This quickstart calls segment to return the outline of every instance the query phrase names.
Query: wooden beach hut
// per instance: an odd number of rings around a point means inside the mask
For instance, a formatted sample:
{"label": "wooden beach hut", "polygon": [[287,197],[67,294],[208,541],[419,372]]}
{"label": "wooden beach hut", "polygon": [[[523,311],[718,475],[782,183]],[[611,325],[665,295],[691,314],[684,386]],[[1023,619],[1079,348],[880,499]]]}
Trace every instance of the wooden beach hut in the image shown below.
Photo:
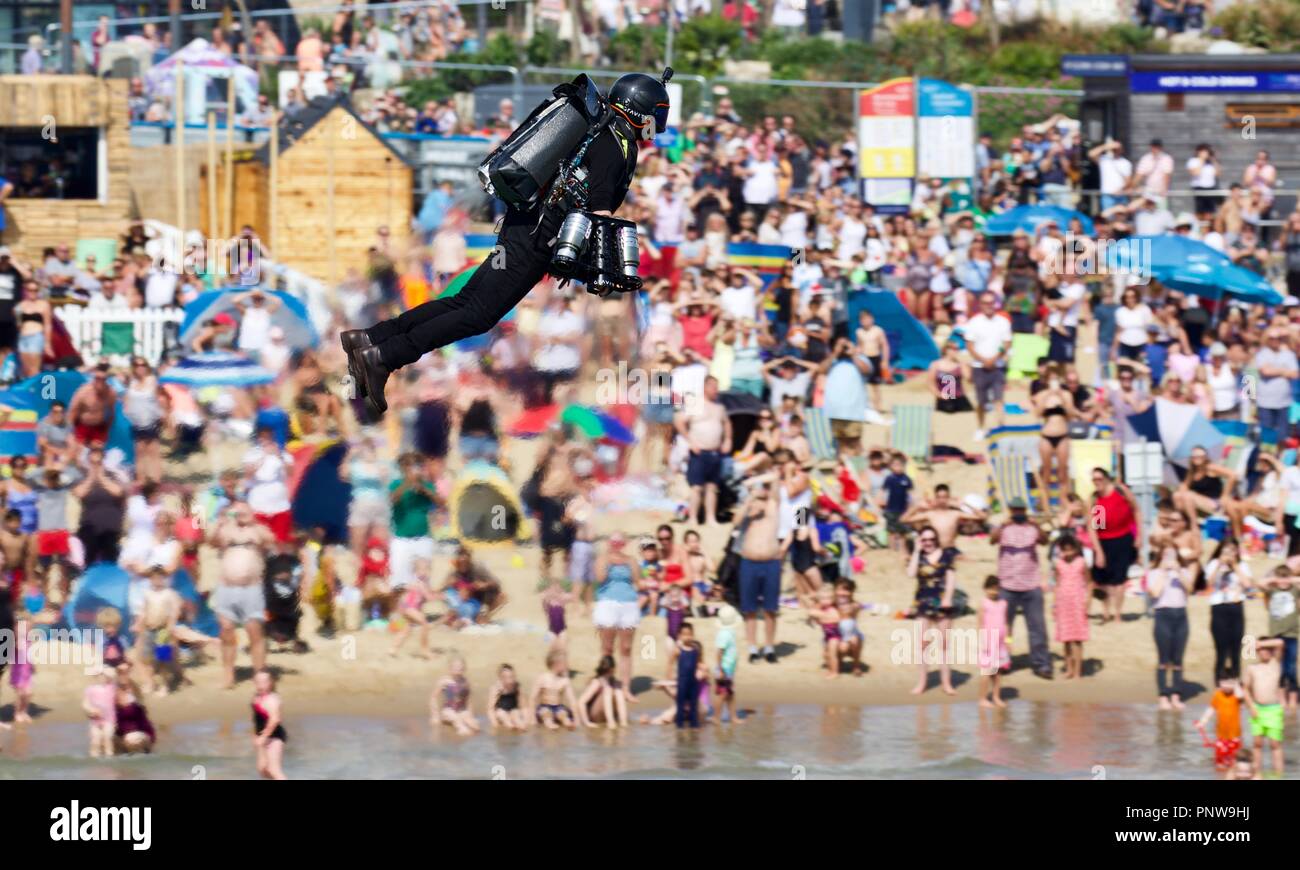
{"label": "wooden beach hut", "polygon": [[[374,245],[379,227],[387,226],[396,239],[407,235],[413,214],[413,166],[361,119],[347,102],[321,97],[281,122],[277,131],[278,159],[273,169],[270,142],[256,150],[235,151],[233,163],[233,195],[229,213],[218,215],[219,232],[250,224],[278,262],[322,280],[337,282],[351,269],[365,270],[367,249]],[[215,160],[218,213],[225,209],[225,159]],[[209,188],[204,170],[199,213],[206,233],[210,233]]]}
{"label": "wooden beach hut", "polygon": [[39,196],[23,197],[17,191],[4,203],[5,225],[0,241],[26,260],[38,262],[44,248],[66,243],[75,250],[80,240],[118,238],[125,232],[131,213],[128,81],[71,75],[0,75],[0,174],[18,186],[25,186],[24,173],[47,180]]}

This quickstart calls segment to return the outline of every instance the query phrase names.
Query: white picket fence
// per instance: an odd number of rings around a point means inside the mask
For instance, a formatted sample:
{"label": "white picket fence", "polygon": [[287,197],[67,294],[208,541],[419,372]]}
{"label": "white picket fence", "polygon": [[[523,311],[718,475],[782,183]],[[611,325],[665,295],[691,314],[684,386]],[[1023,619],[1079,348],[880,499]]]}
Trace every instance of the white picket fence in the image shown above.
{"label": "white picket fence", "polygon": [[104,357],[102,351],[103,326],[107,323],[129,323],[133,324],[134,344],[131,355],[147,358],[152,366],[158,363],[167,349],[168,324],[177,324],[171,330],[173,336],[184,318],[183,308],[165,308],[123,309],[66,305],[55,309],[56,314],[66,327],[73,342],[86,364],[91,365],[100,362],[102,358],[115,365],[125,364],[131,356],[124,354],[114,354]]}

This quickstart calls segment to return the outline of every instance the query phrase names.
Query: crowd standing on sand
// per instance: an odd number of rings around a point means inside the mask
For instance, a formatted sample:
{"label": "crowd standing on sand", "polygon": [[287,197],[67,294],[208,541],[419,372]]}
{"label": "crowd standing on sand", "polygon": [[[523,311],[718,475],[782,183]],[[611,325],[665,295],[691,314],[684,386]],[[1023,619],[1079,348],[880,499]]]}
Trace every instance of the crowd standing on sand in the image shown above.
{"label": "crowd standing on sand", "polygon": [[[1264,150],[1226,196],[1198,196],[1194,213],[1173,210],[1178,163],[1157,139],[1134,165],[1115,142],[1083,153],[1078,121],[1056,114],[1002,144],[980,136],[971,184],[921,178],[906,214],[881,215],[859,197],[855,135],[810,141],[790,117],[741,118],[726,95],[710,111],[689,117],[672,148],[648,147],[622,215],[642,232],[645,322],[636,330],[628,298],[599,299],[546,278],[479,346],[429,355],[388,382],[389,429],[370,427],[348,400],[338,334],[439,294],[466,263],[465,216],[452,210],[407,243],[386,226],[333,295],[332,321],[316,343],[294,342],[275,293],[252,288],[163,358],[80,359],[56,313],[63,304],[144,309],[189,305],[223,280],[216,269],[181,276],[161,270],[143,224],[127,227],[110,262],[73,258],[71,240],[31,262],[0,246],[0,379],[17,387],[53,372],[78,373],[76,389],[41,408],[35,452],[11,457],[2,485],[0,628],[58,625],[98,564],[115,563],[129,576],[130,599],[90,617],[106,634],[105,660],[83,697],[92,754],[151,751],[158,741],[145,702],[187,686],[190,667],[217,654],[224,686],[236,685],[242,629],[255,677],[252,707],[259,774],[280,778],[287,738],[270,655],[311,654],[309,626],[326,638],[367,627],[392,631],[391,655],[431,656],[433,632],[473,632],[500,621],[510,599],[468,541],[448,536],[456,476],[475,462],[496,466],[513,482],[542,554],[536,616],[547,630],[547,670],[523,675],[504,663],[489,691],[471,694],[464,658],[450,660],[430,699],[430,721],[468,736],[488,727],[511,730],[739,722],[738,686],[757,684],[797,644],[817,643],[826,679],[864,679],[864,618],[892,613],[916,620],[924,638],[914,691],[958,694],[949,628],[974,612],[981,635],[979,702],[1005,706],[1004,677],[1025,664],[1040,679],[1096,680],[1085,654],[1122,618],[1151,618],[1156,701],[1171,714],[1187,706],[1186,647],[1214,645],[1216,758],[1235,772],[1242,710],[1250,715],[1251,773],[1282,769],[1281,742],[1297,706],[1300,481],[1291,411],[1300,388],[1300,298],[1275,304],[1214,301],[1162,284],[1062,269],[1066,245],[1162,234],[1202,241],[1240,266],[1300,294],[1300,212],[1270,223],[1279,174]],[[1242,426],[1249,449],[1232,452],[1221,441],[1165,458],[1166,483],[1145,504],[1127,483],[1118,450],[1081,465],[1072,443],[1104,441],[1116,447],[1152,437],[1132,421],[1159,405]],[[1034,484],[1023,494],[950,491],[927,466],[947,456],[984,463],[1005,423],[1029,427]],[[940,422],[917,448],[903,441],[907,373],[894,368],[916,322],[941,351],[920,377],[933,420],[975,424],[975,443],[952,449]],[[303,453],[343,443],[338,475],[350,496],[341,530],[301,522],[293,509]],[[181,353],[236,352],[274,375],[269,385],[202,388],[164,382]],[[599,408],[635,436],[633,446],[564,412],[589,396],[592,378],[630,361],[647,376],[647,394]],[[679,504],[656,528],[601,532],[613,488],[641,475]],[[1097,163],[1104,195],[1088,233],[1079,219],[1052,218],[1002,238],[987,225],[1019,205],[1079,205],[1080,169]],[[672,701],[660,712],[631,715],[638,636],[662,634],[671,653],[655,688]],[[960,584],[963,539],[988,536],[998,563],[974,609]],[[14,702],[13,726],[27,727],[37,675],[18,660],[0,664]],[[767,272],[742,262],[734,243],[781,245],[804,254]],[[874,582],[885,571],[915,579],[915,598],[902,607],[877,600]],[[1041,340],[1036,378],[1010,384],[1013,348],[1026,336]],[[579,629],[599,636],[597,662],[571,661],[570,639]],[[533,467],[512,467],[509,440],[536,437]],[[1268,637],[1245,636],[1246,609],[1267,609]],[[1192,625],[1188,600],[1208,598],[1210,625]],[[1184,169],[1199,180],[1213,156],[1198,148]],[[888,444],[872,444],[867,426],[893,425]]]}

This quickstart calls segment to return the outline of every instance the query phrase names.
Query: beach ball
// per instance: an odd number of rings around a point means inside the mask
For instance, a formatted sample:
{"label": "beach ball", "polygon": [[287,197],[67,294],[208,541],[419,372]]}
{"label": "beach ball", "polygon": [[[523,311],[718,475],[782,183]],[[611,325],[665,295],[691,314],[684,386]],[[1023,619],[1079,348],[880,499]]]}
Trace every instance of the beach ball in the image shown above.
{"label": "beach ball", "polygon": [[523,568],[525,563],[522,555],[517,553],[511,556],[511,567],[518,569]]}
{"label": "beach ball", "polygon": [[862,572],[865,568],[865,561],[859,556],[853,556],[850,562],[853,573]]}

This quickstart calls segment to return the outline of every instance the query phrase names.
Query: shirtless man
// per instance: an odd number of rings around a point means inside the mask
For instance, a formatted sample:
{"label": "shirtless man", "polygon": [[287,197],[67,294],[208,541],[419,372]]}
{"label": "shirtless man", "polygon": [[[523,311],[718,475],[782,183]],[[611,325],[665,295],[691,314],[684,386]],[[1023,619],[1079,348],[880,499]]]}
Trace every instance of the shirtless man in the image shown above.
{"label": "shirtless man", "polygon": [[[154,565],[148,570],[149,588],[145,593],[141,612],[133,622],[132,631],[136,638],[135,659],[145,675],[144,682],[154,694],[161,696],[168,694],[168,683],[152,665],[156,662],[175,677],[179,676],[176,663],[175,631],[182,609],[182,601],[179,595],[171,586],[168,570],[160,565]],[[159,656],[159,651],[164,649],[170,651]]]}
{"label": "shirtless man", "polygon": [[78,446],[106,443],[114,418],[117,395],[108,383],[110,369],[108,363],[101,363],[95,369],[91,380],[80,387],[73,395],[68,408],[68,416],[73,428],[74,439]]}
{"label": "shirtless man", "polygon": [[717,493],[724,476],[724,458],[730,454],[732,433],[730,421],[725,408],[717,400],[719,390],[716,378],[710,376],[705,379],[702,394],[690,398],[675,418],[674,426],[678,434],[687,442],[690,452],[686,476],[690,491],[689,515],[691,523],[697,520],[702,500],[704,507],[704,525],[711,527],[717,526]]}
{"label": "shirtless man", "polygon": [[223,667],[225,672],[224,688],[233,688],[235,683],[234,671],[237,648],[236,628],[243,626],[248,635],[254,672],[265,667],[266,646],[263,625],[266,607],[263,586],[264,552],[274,544],[274,537],[270,530],[255,521],[252,510],[245,502],[233,504],[219,524],[213,537],[213,543],[220,550],[221,581],[211,597],[210,604],[220,623]]}
{"label": "shirtless man", "polygon": [[1265,743],[1270,744],[1274,774],[1281,776],[1283,769],[1283,698],[1281,686],[1282,671],[1281,658],[1284,643],[1281,638],[1269,638],[1258,641],[1256,648],[1258,661],[1248,666],[1243,681],[1246,701],[1251,715],[1250,729],[1254,739],[1254,759],[1256,770],[1262,771]]}
{"label": "shirtless man", "polygon": [[530,698],[530,707],[535,710],[539,723],[549,730],[558,730],[561,726],[573,730],[577,723],[573,710],[578,710],[578,704],[568,672],[567,660],[562,650],[552,650],[546,657],[547,671],[538,678]]}
{"label": "shirtless man", "polygon": [[868,377],[873,408],[879,412],[883,412],[881,388],[885,366],[889,361],[890,350],[888,338],[884,330],[876,323],[872,312],[864,308],[859,313],[859,323],[855,337],[855,350],[858,355],[867,359],[871,366],[871,373]]}
{"label": "shirtless man", "polygon": [[900,522],[911,525],[918,529],[928,525],[933,527],[938,535],[940,548],[955,547],[962,522],[970,520],[982,521],[987,519],[987,512],[969,512],[951,501],[950,488],[945,484],[940,484],[934,488],[934,496],[930,501],[914,505],[900,518]]}
{"label": "shirtless man", "polygon": [[13,574],[13,582],[20,587],[24,579],[33,575],[37,554],[32,535],[21,533],[21,513],[13,508],[5,513],[3,523],[0,527],[0,554],[3,554],[3,567]]}
{"label": "shirtless man", "polygon": [[757,621],[760,608],[763,612],[766,644],[762,656],[770,663],[776,663],[775,648],[776,620],[780,606],[779,600],[782,562],[779,532],[780,520],[780,505],[776,490],[777,472],[770,472],[751,479],[753,489],[740,514],[744,530],[740,541],[739,590],[739,605],[744,620],[746,638],[749,645],[749,663],[757,662],[760,657],[757,641]]}

